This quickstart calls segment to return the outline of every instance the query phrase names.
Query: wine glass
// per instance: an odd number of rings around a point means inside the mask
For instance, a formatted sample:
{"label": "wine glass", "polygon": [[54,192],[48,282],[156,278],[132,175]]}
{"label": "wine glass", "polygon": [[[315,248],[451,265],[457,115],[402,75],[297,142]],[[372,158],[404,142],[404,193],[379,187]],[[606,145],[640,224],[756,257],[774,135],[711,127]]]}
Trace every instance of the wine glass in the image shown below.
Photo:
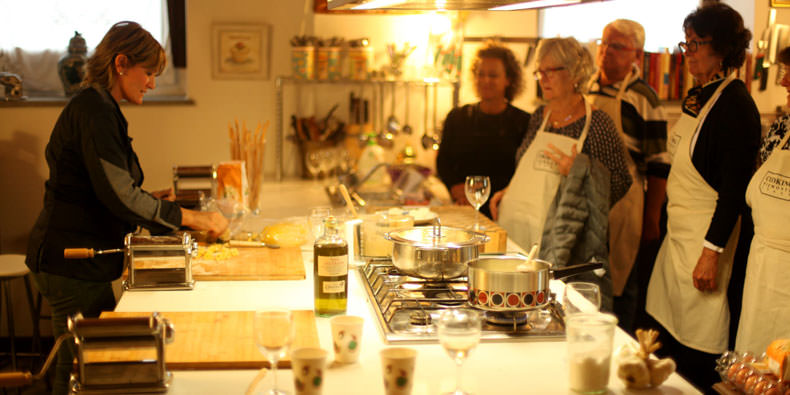
{"label": "wine glass", "polygon": [[271,371],[273,378],[273,384],[271,389],[264,394],[272,395],[280,395],[288,393],[277,389],[277,367],[278,361],[286,355],[290,346],[293,336],[293,317],[291,312],[287,310],[264,310],[262,311],[256,311],[254,317],[254,336],[256,344],[261,352],[271,364]]}
{"label": "wine glass", "polygon": [[489,198],[491,191],[490,180],[488,176],[472,175],[474,176],[467,176],[465,182],[465,194],[468,201],[476,209],[475,218],[475,230],[480,230],[479,219],[479,209]]}
{"label": "wine glass", "polygon": [[457,365],[456,389],[448,394],[461,395],[469,394],[461,390],[462,366],[471,351],[479,343],[482,327],[481,316],[479,312],[475,310],[463,308],[445,310],[440,314],[437,326],[437,330],[440,342],[447,352]]}
{"label": "wine glass", "polygon": [[570,282],[565,284],[563,296],[563,302],[566,314],[574,314],[584,312],[599,312],[601,304],[601,295],[599,285],[589,282]]}

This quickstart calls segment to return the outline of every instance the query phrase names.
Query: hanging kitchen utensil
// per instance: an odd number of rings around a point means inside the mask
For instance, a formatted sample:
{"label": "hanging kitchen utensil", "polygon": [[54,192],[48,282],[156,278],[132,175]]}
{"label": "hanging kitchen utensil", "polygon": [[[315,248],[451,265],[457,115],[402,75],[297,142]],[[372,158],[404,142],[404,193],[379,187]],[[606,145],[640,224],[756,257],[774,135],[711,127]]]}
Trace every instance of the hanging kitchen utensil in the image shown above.
{"label": "hanging kitchen utensil", "polygon": [[423,111],[423,127],[424,132],[421,138],[421,143],[424,149],[429,149],[433,143],[433,139],[429,136],[428,131],[428,112],[429,92],[429,88],[427,82],[424,86]]}
{"label": "hanging kitchen utensil", "polygon": [[395,115],[395,110],[396,86],[395,82],[392,82],[391,87],[391,97],[390,95],[391,104],[390,115],[387,121],[387,130],[390,134],[395,135],[399,132],[401,128],[401,124],[397,119]]}
{"label": "hanging kitchen utensil", "polygon": [[393,139],[393,135],[387,131],[387,127],[385,123],[384,116],[384,82],[379,83],[379,112],[378,116],[379,124],[377,129],[378,133],[377,139],[377,143],[381,146],[388,149],[392,148],[394,144]]}
{"label": "hanging kitchen utensil", "polygon": [[406,96],[405,105],[405,112],[404,121],[405,125],[403,127],[402,132],[407,135],[411,135],[413,132],[412,128],[409,124],[410,104],[410,83],[406,81],[405,86]]}

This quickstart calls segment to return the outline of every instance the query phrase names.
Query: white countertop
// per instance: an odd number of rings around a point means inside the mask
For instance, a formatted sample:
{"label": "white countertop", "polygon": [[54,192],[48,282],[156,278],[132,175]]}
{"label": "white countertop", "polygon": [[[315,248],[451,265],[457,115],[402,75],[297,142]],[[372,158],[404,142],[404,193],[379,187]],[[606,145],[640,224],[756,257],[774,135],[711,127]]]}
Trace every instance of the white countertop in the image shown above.
{"label": "white countertop", "polygon": [[[463,388],[477,395],[494,394],[569,394],[567,374],[566,345],[564,341],[536,341],[505,343],[480,343],[463,366]],[[303,248],[307,279],[299,281],[199,281],[192,291],[158,291],[124,292],[115,311],[127,312],[168,311],[247,311],[270,307],[283,307],[293,309],[313,310],[312,249]],[[378,328],[374,314],[356,271],[349,270],[348,314],[358,315],[365,318],[359,363],[326,370],[324,377],[324,394],[384,394],[378,350],[387,346]],[[243,394],[258,372],[254,370],[223,370],[219,371],[176,371],[169,394]],[[456,373],[455,365],[438,343],[427,345],[405,345],[418,351],[415,380],[413,395],[444,393],[454,389]],[[272,187],[280,191],[298,193],[316,201],[302,206],[301,211],[293,206],[299,203],[280,193],[277,200],[285,203],[277,209],[288,211],[282,216],[305,215],[311,205],[323,204],[314,193],[321,184],[311,183],[306,188],[300,187],[299,182]],[[637,392],[641,394],[691,394],[699,392],[676,373],[658,389]],[[321,347],[332,353],[329,319],[318,316],[316,320]],[[279,387],[293,391],[293,376],[289,369],[278,370]],[[626,393],[624,387],[612,369],[609,384],[610,393]],[[615,348],[631,338],[618,328],[615,335]],[[272,384],[270,374],[258,386],[258,393]],[[552,289],[561,296],[562,282],[552,281]]]}

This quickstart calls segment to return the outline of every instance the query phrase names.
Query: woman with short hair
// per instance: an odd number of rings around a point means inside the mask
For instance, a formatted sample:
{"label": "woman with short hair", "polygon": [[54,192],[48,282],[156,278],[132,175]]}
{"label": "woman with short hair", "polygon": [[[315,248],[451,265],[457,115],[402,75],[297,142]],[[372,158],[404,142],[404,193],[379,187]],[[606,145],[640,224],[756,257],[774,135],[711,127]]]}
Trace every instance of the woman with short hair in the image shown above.
{"label": "woman with short hair", "polygon": [[[663,352],[674,356],[678,365],[678,371],[700,388],[707,390],[719,379],[714,369],[716,357],[728,349],[730,318],[727,288],[743,281],[740,275],[731,278],[736,247],[739,236],[739,219],[746,211],[744,194],[753,170],[760,138],[760,120],[758,110],[744,83],[734,77],[734,72],[744,61],[751,36],[740,15],[728,5],[716,2],[700,7],[686,17],[683,24],[686,40],[678,45],[683,49],[689,71],[697,82],[683,101],[682,114],[669,135],[668,151],[671,157],[671,167],[667,182],[667,232],[658,254],[648,288],[646,311],[663,327],[662,343],[666,345]],[[751,232],[750,227],[744,226],[742,232]]]}
{"label": "woman with short hair", "polygon": [[[537,50],[535,77],[539,82],[546,104],[535,111],[530,121],[526,136],[517,153],[518,167],[508,187],[495,193],[491,200],[492,214],[507,231],[509,237],[524,249],[529,249],[531,245],[541,243],[548,212],[564,176],[568,175],[579,152],[586,154],[591,160],[602,164],[608,174],[605,207],[607,214],[609,206],[624,196],[631,183],[626,161],[624,146],[610,117],[602,111],[591,107],[582,94],[583,86],[593,72],[593,60],[589,52],[572,37],[546,39],[541,41]],[[596,258],[606,260],[608,254],[606,244],[606,219],[598,230],[602,237]],[[611,280],[606,284],[604,308],[611,309]]]}
{"label": "woman with short hair", "polygon": [[[142,190],[143,174],[128,133],[127,122],[119,105],[122,100],[141,105],[145,92],[155,88],[155,77],[161,73],[166,63],[165,51],[152,35],[135,22],[119,22],[111,27],[87,63],[87,74],[80,91],[68,103],[58,118],[46,148],[46,158],[50,171],[45,187],[44,206],[30,236],[26,261],[37,287],[51,305],[53,333],[56,338],[65,333],[67,317],[79,312],[86,317],[98,317],[102,311],[112,311],[116,305],[111,283],[122,275],[124,254],[105,254],[83,259],[64,259],[64,248],[88,247],[100,250],[122,248],[125,235],[142,225],[154,233],[172,231],[184,226],[209,232],[210,237],[216,237],[227,228],[228,222],[221,214],[194,211],[181,208],[169,198],[169,190],[151,193]],[[66,394],[74,356],[73,343],[68,343],[58,351],[53,394]]]}

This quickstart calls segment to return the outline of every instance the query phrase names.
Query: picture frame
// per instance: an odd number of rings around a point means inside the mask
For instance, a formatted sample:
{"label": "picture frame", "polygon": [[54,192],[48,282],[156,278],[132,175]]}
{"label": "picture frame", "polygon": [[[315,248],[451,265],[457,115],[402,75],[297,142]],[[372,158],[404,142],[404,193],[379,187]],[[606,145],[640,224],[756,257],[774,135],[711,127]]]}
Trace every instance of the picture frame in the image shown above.
{"label": "picture frame", "polygon": [[790,7],[790,0],[770,0],[770,6],[773,7]]}
{"label": "picture frame", "polygon": [[217,23],[212,25],[212,75],[214,79],[270,79],[270,26],[266,24],[247,24]]}

